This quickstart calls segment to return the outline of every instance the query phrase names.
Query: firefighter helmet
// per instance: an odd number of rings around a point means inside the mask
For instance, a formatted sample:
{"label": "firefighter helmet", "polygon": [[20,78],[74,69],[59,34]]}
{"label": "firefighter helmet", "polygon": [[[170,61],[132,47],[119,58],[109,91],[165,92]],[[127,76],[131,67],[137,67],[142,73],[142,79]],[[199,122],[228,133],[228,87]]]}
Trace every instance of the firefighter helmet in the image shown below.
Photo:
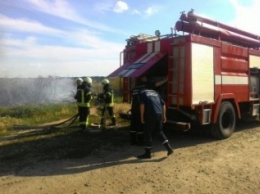
{"label": "firefighter helmet", "polygon": [[77,84],[81,84],[83,81],[83,79],[81,78],[77,78],[76,81]]}
{"label": "firefighter helmet", "polygon": [[103,79],[101,83],[103,84],[101,85],[106,85],[110,83],[108,79]]}
{"label": "firefighter helmet", "polygon": [[84,80],[86,83],[91,85],[92,83],[92,79],[89,77],[84,77]]}

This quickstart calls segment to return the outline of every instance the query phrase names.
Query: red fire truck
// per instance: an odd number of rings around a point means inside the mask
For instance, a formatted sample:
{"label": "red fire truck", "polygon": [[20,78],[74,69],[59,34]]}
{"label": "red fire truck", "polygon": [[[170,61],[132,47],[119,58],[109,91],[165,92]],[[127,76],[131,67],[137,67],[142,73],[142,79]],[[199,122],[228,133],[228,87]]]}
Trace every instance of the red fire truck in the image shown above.
{"label": "red fire truck", "polygon": [[259,88],[260,76],[260,36],[202,17],[196,14],[191,10],[187,14],[182,13],[170,35],[161,35],[157,29],[155,37],[143,34],[132,36],[127,40],[127,44],[119,59],[124,63],[117,69],[108,76],[114,77],[119,76],[123,78],[123,99],[126,103],[131,101],[131,90],[135,85],[137,78],[145,75],[151,77],[156,81],[167,77],[168,82],[160,88],[160,92],[167,102],[167,115],[168,123],[177,125],[185,129],[189,129],[193,126],[207,126],[213,136],[219,139],[228,138],[234,131],[238,119],[253,118],[257,118],[259,114],[260,94]]}

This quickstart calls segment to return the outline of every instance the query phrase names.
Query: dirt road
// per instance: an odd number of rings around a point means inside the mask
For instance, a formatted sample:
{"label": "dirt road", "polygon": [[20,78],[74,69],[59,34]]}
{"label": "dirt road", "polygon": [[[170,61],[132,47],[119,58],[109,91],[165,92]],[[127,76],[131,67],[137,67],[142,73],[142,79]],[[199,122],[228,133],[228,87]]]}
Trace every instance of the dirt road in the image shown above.
{"label": "dirt road", "polygon": [[206,194],[210,193],[219,194],[260,194],[260,130],[259,125],[248,125],[236,132],[228,139],[220,141],[213,140],[205,136],[166,132],[175,151],[174,154],[167,158],[166,152],[160,144],[155,140],[153,149],[154,153],[152,159],[146,160],[139,160],[134,157],[143,152],[143,147],[124,146],[113,150],[104,148],[97,154],[86,157],[82,159],[57,160],[51,160],[34,163],[32,165],[17,169],[12,167],[4,173],[1,173],[0,182],[1,193],[4,194],[54,194],[58,193],[69,194],[95,194],[99,193],[106,194],[156,194],[160,193],[165,194],[173,193],[182,194]]}

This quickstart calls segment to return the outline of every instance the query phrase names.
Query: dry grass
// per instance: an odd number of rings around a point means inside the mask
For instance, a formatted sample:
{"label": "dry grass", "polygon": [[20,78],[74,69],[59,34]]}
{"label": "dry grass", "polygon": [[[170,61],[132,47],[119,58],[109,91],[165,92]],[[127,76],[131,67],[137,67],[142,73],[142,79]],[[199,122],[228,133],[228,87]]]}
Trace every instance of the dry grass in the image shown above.
{"label": "dry grass", "polygon": [[115,112],[119,114],[120,113],[125,113],[130,110],[131,107],[129,103],[119,103],[121,104],[116,104],[115,107]]}

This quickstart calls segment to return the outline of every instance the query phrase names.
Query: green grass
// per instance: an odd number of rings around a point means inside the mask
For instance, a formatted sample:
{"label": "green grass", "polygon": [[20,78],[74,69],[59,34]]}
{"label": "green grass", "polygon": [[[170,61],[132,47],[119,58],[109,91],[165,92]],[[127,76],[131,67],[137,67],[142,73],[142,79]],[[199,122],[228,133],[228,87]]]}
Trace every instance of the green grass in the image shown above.
{"label": "green grass", "polygon": [[57,117],[63,116],[70,115],[75,113],[77,109],[75,103],[70,103],[68,104],[52,104],[32,105],[22,106],[10,107],[6,107],[0,108],[0,117],[6,117],[21,118],[25,119],[27,118],[31,118],[36,119],[34,118],[42,117],[46,119],[44,120],[48,120],[52,117],[59,118]]}
{"label": "green grass", "polygon": [[11,126],[18,125],[37,125],[41,123],[49,122],[53,121],[70,117],[76,114],[77,112],[77,108],[75,104],[76,103],[70,103],[68,104],[60,104],[36,105],[19,106],[13,107],[6,107],[0,108],[0,136],[10,134],[11,131],[9,129],[13,127]]}

